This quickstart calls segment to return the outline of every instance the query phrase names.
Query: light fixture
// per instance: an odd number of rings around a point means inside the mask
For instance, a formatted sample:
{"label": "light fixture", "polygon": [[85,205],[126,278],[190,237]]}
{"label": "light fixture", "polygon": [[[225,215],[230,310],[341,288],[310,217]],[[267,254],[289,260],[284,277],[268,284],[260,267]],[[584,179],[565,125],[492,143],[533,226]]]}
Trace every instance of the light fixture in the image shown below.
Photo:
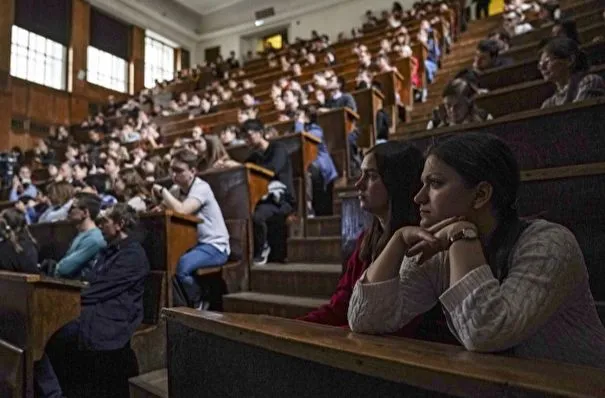
{"label": "light fixture", "polygon": [[255,22],[255,26],[258,27],[263,25],[264,24],[264,20],[256,20]]}

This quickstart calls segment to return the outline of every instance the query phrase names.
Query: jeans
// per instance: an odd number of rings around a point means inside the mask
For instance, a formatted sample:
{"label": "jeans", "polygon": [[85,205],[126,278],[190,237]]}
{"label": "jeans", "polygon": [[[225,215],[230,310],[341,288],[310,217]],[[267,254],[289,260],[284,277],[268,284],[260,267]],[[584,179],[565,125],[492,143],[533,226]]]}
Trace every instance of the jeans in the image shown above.
{"label": "jeans", "polygon": [[199,269],[220,266],[226,263],[229,255],[210,244],[201,243],[196,246],[184,254],[179,260],[177,265],[176,276],[182,287],[190,303],[195,303],[201,299],[201,287],[197,284],[194,273]]}
{"label": "jeans", "polygon": [[437,64],[433,61],[429,60],[425,60],[425,68],[427,81],[428,83],[432,83],[434,79],[437,72],[438,68]]}

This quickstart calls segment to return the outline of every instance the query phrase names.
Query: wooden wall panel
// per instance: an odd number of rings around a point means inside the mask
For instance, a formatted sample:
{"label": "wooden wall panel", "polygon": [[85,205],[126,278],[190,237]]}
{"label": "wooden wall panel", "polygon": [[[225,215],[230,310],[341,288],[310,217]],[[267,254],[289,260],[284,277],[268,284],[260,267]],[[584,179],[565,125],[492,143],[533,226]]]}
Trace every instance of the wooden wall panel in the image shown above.
{"label": "wooden wall panel", "polygon": [[0,0],[0,71],[10,71],[10,62],[11,40],[11,32],[14,19],[14,0]]}
{"label": "wooden wall panel", "polygon": [[144,75],[145,67],[144,63],[145,61],[145,31],[141,28],[134,26],[132,29],[131,39],[132,37],[131,50],[131,62],[133,66],[132,70],[133,74],[130,78],[133,83],[132,86],[135,93],[136,93],[144,89],[145,79]]}
{"label": "wooden wall panel", "polygon": [[72,92],[76,95],[85,94],[87,87],[86,79],[82,80],[78,79],[78,75],[79,71],[86,71],[87,67],[87,49],[89,44],[90,24],[90,5],[82,0],[72,0],[72,25],[70,43],[73,61],[71,70]]}
{"label": "wooden wall panel", "polygon": [[70,105],[70,97],[67,95],[63,95],[59,96],[54,96],[54,113],[53,122],[63,124],[71,124]]}
{"label": "wooden wall panel", "polygon": [[14,115],[21,116],[27,116],[28,112],[28,100],[29,88],[26,82],[16,79],[12,79],[12,85],[11,83],[12,91],[12,111]]}
{"label": "wooden wall panel", "polygon": [[52,92],[42,87],[30,86],[28,116],[35,121],[53,123],[54,121],[54,104],[55,96],[61,95],[57,92]]}

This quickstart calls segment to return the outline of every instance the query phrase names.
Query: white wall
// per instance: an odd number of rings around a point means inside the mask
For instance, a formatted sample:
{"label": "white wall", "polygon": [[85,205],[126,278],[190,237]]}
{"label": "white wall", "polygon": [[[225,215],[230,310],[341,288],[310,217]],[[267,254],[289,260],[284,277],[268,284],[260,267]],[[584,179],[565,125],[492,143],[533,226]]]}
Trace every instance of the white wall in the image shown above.
{"label": "white wall", "polygon": [[[202,31],[207,38],[198,43],[195,62],[200,62],[204,60],[204,49],[215,46],[221,46],[222,55],[226,55],[231,51],[235,51],[238,57],[244,54],[251,48],[250,43],[254,42],[254,37],[262,37],[261,33],[272,27],[288,27],[289,38],[292,42],[296,37],[309,38],[311,30],[316,30],[321,34],[328,34],[332,40],[335,40],[339,32],[349,33],[352,27],[361,27],[366,9],[372,9],[377,13],[392,6],[393,0],[375,0],[370,3],[366,0],[331,1],[326,5],[326,0],[310,1],[303,3],[307,9],[313,10],[297,15],[295,10],[288,10],[286,6],[301,7],[301,1],[283,0],[275,5],[276,15],[267,20],[264,26],[258,28],[254,26],[254,14],[252,10],[245,11],[235,12],[230,7],[208,15],[202,18]],[[415,0],[404,0],[400,2],[405,9],[410,8]],[[254,3],[263,3],[263,6],[272,6],[268,0],[259,0]],[[207,30],[209,24],[218,29],[211,32]],[[254,10],[262,9],[259,4],[255,4]],[[225,19],[230,23],[229,27],[225,27]]]}

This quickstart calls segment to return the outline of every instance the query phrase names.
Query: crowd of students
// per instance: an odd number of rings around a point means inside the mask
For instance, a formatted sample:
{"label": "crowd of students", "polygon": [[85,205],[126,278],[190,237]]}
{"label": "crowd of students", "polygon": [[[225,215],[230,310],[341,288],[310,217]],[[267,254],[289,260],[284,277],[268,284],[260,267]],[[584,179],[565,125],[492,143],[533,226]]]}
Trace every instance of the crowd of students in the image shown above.
{"label": "crowd of students", "polygon": [[[581,48],[580,36],[574,20],[568,19],[551,20],[554,14],[548,13],[543,16],[548,21],[553,22],[551,36],[541,42],[537,50],[538,68],[544,80],[556,85],[556,92],[549,98],[545,99],[541,107],[546,108],[580,101],[605,95],[605,81],[598,75],[590,73],[591,66],[587,56]],[[487,38],[478,43],[472,68],[461,70],[445,88],[442,95],[442,104],[433,110],[431,119],[428,123],[427,129],[491,120],[493,116],[474,105],[478,95],[486,94],[490,91],[480,85],[480,76],[488,70],[512,65],[514,61],[506,56],[511,47],[511,36],[506,19],[501,30],[490,33]],[[515,5],[520,10],[530,2],[512,2],[508,7]],[[564,14],[559,9],[558,18],[565,18]],[[603,40],[602,36],[596,36],[595,41]],[[536,23],[543,24],[545,20],[540,20]]]}
{"label": "crowd of students", "polygon": [[[396,334],[427,340],[459,344],[471,351],[501,353],[522,358],[547,359],[602,368],[605,363],[605,330],[597,312],[588,281],[588,273],[580,247],[574,235],[565,227],[543,220],[522,220],[518,214],[517,194],[520,184],[520,169],[512,151],[503,141],[489,134],[468,132],[434,142],[424,156],[411,145],[395,142],[378,145],[365,154],[356,186],[361,208],[373,215],[371,224],[360,236],[330,302],[300,318],[305,321],[351,328],[355,333]],[[605,95],[602,77],[590,73],[586,55],[579,49],[579,36],[572,20],[555,20],[551,37],[540,45],[538,67],[544,79],[557,87],[555,94],[543,102],[543,109]],[[512,32],[518,34],[529,29],[515,29],[506,13],[502,31],[492,33],[478,45],[472,69],[460,71],[443,91],[443,105],[434,111],[428,129],[491,120],[491,115],[475,106],[474,99],[487,91],[479,85],[479,76],[487,70],[512,64],[506,57]],[[533,2],[512,1],[507,4],[508,12],[540,9]],[[539,14],[544,18],[562,18],[562,13],[553,1],[542,1],[540,5],[551,12]],[[479,8],[489,3],[477,2]]]}
{"label": "crowd of students", "polygon": [[[271,139],[274,133],[261,122],[251,78],[237,81],[230,76],[245,74],[233,54],[226,60],[180,72],[173,83],[158,82],[158,87],[118,104],[112,96],[105,110],[83,122],[80,128],[88,130],[88,144],[78,143],[66,127],[57,127],[46,140],[41,140],[30,155],[47,169],[48,180],[42,187],[33,181],[34,170],[22,161],[10,188],[10,199],[16,206],[0,213],[0,269],[83,280],[91,284],[82,295],[82,315],[53,336],[41,361],[36,364],[36,386],[41,397],[77,394],[86,378],[74,370],[96,361],[125,361],[128,375],[133,372],[129,341],[142,319],[142,296],[149,265],[144,251],[135,237],[138,213],[166,209],[199,217],[198,243],[179,259],[175,279],[178,303],[202,310],[209,307],[194,276],[197,269],[225,264],[230,256],[229,236],[223,215],[209,184],[198,175],[205,170],[240,166],[228,156],[227,148],[246,144],[254,150],[247,160],[275,172],[274,180],[252,214],[255,265],[266,265],[271,252],[268,224],[277,216],[283,220],[297,208],[291,161],[284,145]],[[574,235],[563,227],[546,221],[524,221],[518,217],[516,199],[520,181],[518,163],[505,143],[490,135],[469,133],[434,144],[425,157],[410,144],[387,142],[390,128],[383,114],[376,136],[378,144],[363,155],[356,143],[357,131],[349,133],[349,148],[361,174],[355,185],[362,209],[373,215],[372,225],[362,233],[330,303],[300,318],[305,321],[348,327],[362,333],[387,333],[457,344],[474,351],[503,352],[519,357],[544,358],[600,367],[605,363],[605,331],[596,313],[582,254]],[[281,120],[293,120],[296,132],[305,131],[320,139],[319,154],[307,174],[309,191],[303,194],[309,216],[331,214],[333,185],[339,174],[324,142],[318,115],[332,108],[357,108],[354,97],[346,91],[345,82],[329,68],[337,62],[327,37],[314,32],[311,39],[293,44],[284,56],[270,50],[266,56],[269,67],[279,67],[286,74],[271,87],[271,101]],[[353,46],[360,66],[355,88],[377,87],[373,74],[390,71],[393,57],[412,58],[412,86],[421,89],[418,62],[412,55],[410,34],[400,21],[416,18],[421,21],[417,38],[427,46],[426,79],[431,83],[437,75],[442,52],[448,52],[447,39],[443,49],[432,33],[432,21],[424,17],[436,8],[448,8],[445,2],[419,4],[405,12],[397,2],[383,17],[391,32],[374,55],[363,45]],[[502,29],[479,43],[472,69],[462,71],[443,90],[443,105],[434,111],[428,128],[491,120],[491,115],[474,105],[476,96],[486,92],[478,83],[481,72],[513,62],[505,57],[511,45],[511,36],[526,30],[523,17],[512,22],[506,13]],[[543,107],[556,106],[605,94],[605,85],[599,76],[591,74],[572,21],[556,20],[552,39],[541,45],[539,67],[544,79],[558,86],[555,94],[544,102]],[[238,120],[215,136],[196,126],[189,137],[175,140],[165,156],[154,153],[165,144],[155,119],[181,113],[192,118],[216,112],[238,92],[242,94]],[[28,224],[73,220],[78,232],[64,257],[57,262],[40,257]],[[206,67],[216,78],[199,94],[182,93],[166,101],[165,90],[169,85],[198,78]],[[315,64],[320,54],[327,70],[313,74],[313,83],[301,85],[302,68]],[[506,11],[525,15],[528,2],[510,1]],[[549,10],[542,18],[561,18],[561,11],[546,0],[540,5]],[[366,15],[367,25],[384,24],[369,11]],[[418,91],[417,101],[426,100],[426,92]],[[124,125],[114,125],[115,118],[125,118]]]}

